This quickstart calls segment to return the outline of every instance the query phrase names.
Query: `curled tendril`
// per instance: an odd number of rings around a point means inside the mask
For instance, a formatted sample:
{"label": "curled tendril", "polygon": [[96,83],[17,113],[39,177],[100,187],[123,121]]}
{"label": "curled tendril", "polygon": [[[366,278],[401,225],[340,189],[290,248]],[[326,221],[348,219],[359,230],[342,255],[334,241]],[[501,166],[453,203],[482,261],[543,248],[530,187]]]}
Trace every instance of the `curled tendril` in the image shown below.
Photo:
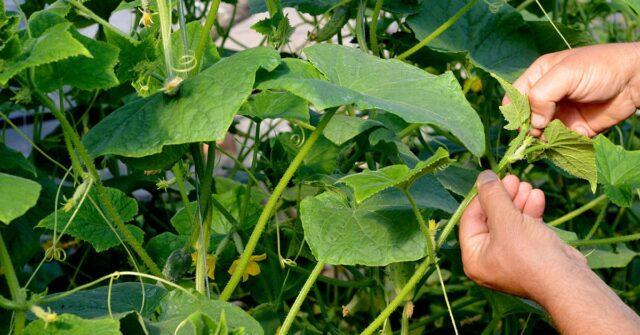
{"label": "curled tendril", "polygon": [[186,55],[184,55],[179,58],[177,62],[178,63],[178,67],[171,67],[173,71],[177,72],[178,73],[184,73],[189,72],[194,69],[197,65],[197,60],[192,50],[188,50]]}
{"label": "curled tendril", "polygon": [[44,257],[46,262],[50,262],[54,260],[58,261],[63,262],[65,261],[67,257],[67,253],[64,249],[57,246],[52,245],[45,250],[45,257]]}
{"label": "curled tendril", "polygon": [[304,129],[297,125],[294,125],[294,126],[299,128],[300,130],[300,134],[292,134],[290,138],[290,139],[295,146],[297,147],[301,147],[304,143],[306,140],[306,135]]}
{"label": "curled tendril", "polygon": [[495,14],[496,13],[506,4],[508,3],[508,0],[485,0],[483,1],[487,4],[490,11]]}

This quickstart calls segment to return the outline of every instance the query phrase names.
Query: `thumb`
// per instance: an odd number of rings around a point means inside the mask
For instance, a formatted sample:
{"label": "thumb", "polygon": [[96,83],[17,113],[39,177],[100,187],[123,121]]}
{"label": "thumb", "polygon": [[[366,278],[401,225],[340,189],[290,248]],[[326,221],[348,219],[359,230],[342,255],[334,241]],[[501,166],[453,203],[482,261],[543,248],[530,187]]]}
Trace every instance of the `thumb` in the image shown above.
{"label": "thumb", "polygon": [[485,170],[484,172],[480,173],[477,179],[478,198],[481,206],[488,219],[487,221],[490,229],[495,228],[491,226],[501,220],[495,220],[496,218],[508,216],[517,212],[518,212],[514,204],[511,196],[505,188],[502,182],[496,174],[489,170]]}
{"label": "thumb", "polygon": [[580,72],[559,64],[552,68],[539,79],[531,89],[529,93],[529,98],[532,114],[531,119],[531,123],[534,128],[541,129],[545,128],[549,122],[553,119],[556,109],[557,103],[566,97],[571,95],[580,81]]}

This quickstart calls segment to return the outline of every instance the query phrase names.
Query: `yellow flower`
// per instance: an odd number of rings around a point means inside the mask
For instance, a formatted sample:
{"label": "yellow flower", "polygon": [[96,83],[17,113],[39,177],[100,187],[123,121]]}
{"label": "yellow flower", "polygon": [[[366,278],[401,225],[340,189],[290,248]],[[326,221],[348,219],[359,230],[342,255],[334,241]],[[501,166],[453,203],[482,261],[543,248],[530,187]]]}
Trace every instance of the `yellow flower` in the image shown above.
{"label": "yellow flower", "polygon": [[42,308],[36,305],[32,305],[31,310],[36,317],[43,320],[45,324],[44,328],[46,329],[49,323],[50,323],[54,322],[58,320],[58,317],[56,313],[51,311],[49,307],[46,312],[43,308]]}
{"label": "yellow flower", "polygon": [[435,220],[431,219],[428,221],[429,231],[432,233],[430,234],[434,234],[437,226],[437,222]]}
{"label": "yellow flower", "polygon": [[[217,256],[213,255],[207,255],[206,257],[207,275],[210,279],[214,279],[215,273],[215,269],[217,262]],[[194,265],[197,263],[197,252],[195,252],[191,254]]]}
{"label": "yellow flower", "polygon": [[[244,283],[248,280],[249,276],[258,276],[261,272],[258,262],[266,259],[267,257],[265,253],[260,255],[254,255],[250,256],[250,260],[242,276]],[[233,275],[239,263],[239,259],[233,262],[228,272],[229,274]]]}
{"label": "yellow flower", "polygon": [[139,25],[141,25],[145,27],[149,27],[153,24],[152,15],[153,14],[146,10],[140,10],[140,11],[142,14],[142,16],[139,22]]}

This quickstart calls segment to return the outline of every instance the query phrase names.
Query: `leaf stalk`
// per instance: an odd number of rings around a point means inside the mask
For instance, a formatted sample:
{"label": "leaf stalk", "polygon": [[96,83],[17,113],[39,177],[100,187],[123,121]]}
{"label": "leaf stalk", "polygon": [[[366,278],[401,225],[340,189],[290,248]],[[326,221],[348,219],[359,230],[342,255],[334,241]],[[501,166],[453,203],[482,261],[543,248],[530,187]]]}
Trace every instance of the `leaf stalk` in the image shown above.
{"label": "leaf stalk", "polygon": [[294,158],[275,188],[260,216],[248,241],[244,251],[239,260],[238,266],[220,295],[220,300],[225,301],[229,300],[233,292],[239,283],[260,238],[269,220],[275,209],[279,199],[291,179],[302,163],[304,159],[309,153],[311,149],[335,113],[336,109],[331,109],[325,113],[325,115]]}

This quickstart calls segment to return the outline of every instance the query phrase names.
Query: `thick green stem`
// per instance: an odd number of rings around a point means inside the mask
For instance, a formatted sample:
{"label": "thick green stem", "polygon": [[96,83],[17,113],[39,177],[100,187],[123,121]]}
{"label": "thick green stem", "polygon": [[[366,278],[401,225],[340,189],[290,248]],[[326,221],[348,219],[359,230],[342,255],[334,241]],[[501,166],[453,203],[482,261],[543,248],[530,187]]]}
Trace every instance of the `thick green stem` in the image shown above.
{"label": "thick green stem", "polygon": [[404,303],[406,298],[414,289],[418,283],[427,272],[428,269],[431,264],[431,261],[429,257],[425,257],[412,276],[398,294],[385,308],[367,328],[361,332],[361,335],[370,335],[374,333],[396,309],[400,304]]}
{"label": "thick green stem", "polygon": [[374,55],[378,56],[380,55],[377,37],[377,26],[381,9],[383,4],[384,0],[376,0],[376,2],[373,10],[372,17],[370,25],[370,47]]}
{"label": "thick green stem", "polygon": [[439,248],[446,242],[448,237],[452,231],[459,221],[462,215],[470,203],[475,197],[477,194],[477,189],[475,185],[473,187],[466,196],[461,203],[457,209],[448,221],[441,233],[438,239],[437,244],[437,248]]}
{"label": "thick green stem", "polygon": [[[211,39],[211,30],[216,20],[217,13],[221,2],[221,0],[214,0],[207,15],[206,21],[199,37],[198,43],[196,47],[194,55],[196,62],[196,66],[194,69],[192,74],[196,74],[200,70],[204,53],[206,46],[208,40]],[[212,51],[217,59],[221,58],[216,47],[213,47]]]}
{"label": "thick green stem", "polygon": [[[2,267],[12,300],[19,306],[23,305],[25,301],[25,297],[21,288],[7,248],[0,233],[0,264]],[[15,310],[14,315],[14,334],[20,334],[24,328],[25,322],[25,310]]]}
{"label": "thick green stem", "polygon": [[280,330],[279,335],[287,335],[299,311],[302,304],[306,298],[310,290],[313,286],[319,275],[323,269],[325,264],[324,262],[318,262],[312,271],[298,295],[287,315],[284,321]]}
{"label": "thick green stem", "polygon": [[356,16],[356,25],[355,29],[356,33],[356,39],[361,50],[366,52],[368,50],[366,41],[366,37],[365,28],[366,18],[365,14],[367,1],[363,0],[360,0]]}
{"label": "thick green stem", "polygon": [[279,199],[289,182],[308,154],[328,123],[335,113],[335,109],[325,112],[325,115],[317,126],[315,131],[311,134],[289,166],[278,183],[264,208],[248,241],[244,251],[239,260],[239,263],[229,282],[228,282],[220,296],[220,300],[227,301],[239,283],[264,229],[274,211]]}
{"label": "thick green stem", "polygon": [[621,243],[633,241],[640,240],[640,233],[635,233],[637,234],[633,234],[627,235],[614,237],[599,239],[581,240],[568,242],[570,245],[578,247],[579,246],[588,246],[595,245],[612,244]]}
{"label": "thick green stem", "polygon": [[192,234],[192,241],[199,241],[196,244],[197,255],[196,262],[196,279],[195,284],[197,292],[204,293],[206,289],[205,283],[207,274],[206,263],[206,258],[208,251],[210,235],[210,229],[212,218],[211,201],[213,177],[213,171],[215,163],[215,143],[210,143],[208,152],[207,161],[204,174],[201,178],[200,187],[200,197],[199,201],[200,217],[203,218],[202,227],[202,232],[199,228],[199,225],[195,224]]}
{"label": "thick green stem", "polygon": [[104,206],[114,222],[119,232],[127,243],[132,247],[144,263],[155,276],[162,277],[161,271],[142,246],[128,229],[108,197],[105,188],[102,183],[97,169],[94,164],[89,154],[76,131],[68,121],[65,116],[61,113],[50,99],[38,90],[33,90],[36,96],[52,113],[60,123],[64,135],[74,146],[80,158],[88,170],[91,177],[94,180],[99,199]]}
{"label": "thick green stem", "polygon": [[402,60],[407,58],[415,53],[428,44],[449,28],[463,15],[473,7],[478,0],[472,0],[463,7],[450,18],[430,34],[413,47],[408,50],[397,56],[397,59]]}
{"label": "thick green stem", "polygon": [[554,220],[548,222],[548,225],[553,226],[557,226],[570,220],[595,207],[601,203],[607,200],[607,195],[603,194],[584,205],[566,214],[561,217]]}

